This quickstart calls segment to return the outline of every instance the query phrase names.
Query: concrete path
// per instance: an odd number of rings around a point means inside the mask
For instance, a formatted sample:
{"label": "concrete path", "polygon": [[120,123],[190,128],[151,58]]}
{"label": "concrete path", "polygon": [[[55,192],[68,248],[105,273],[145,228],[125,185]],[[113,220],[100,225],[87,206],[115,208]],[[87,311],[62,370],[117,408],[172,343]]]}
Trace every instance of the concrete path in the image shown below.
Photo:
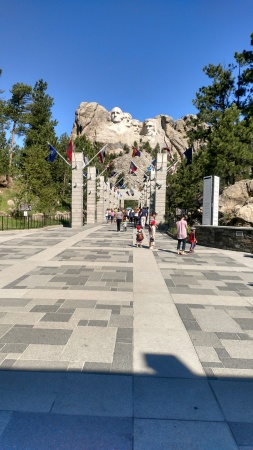
{"label": "concrete path", "polygon": [[253,255],[202,247],[198,245],[195,254],[177,255],[175,241],[158,232],[155,251],[149,250],[146,232],[143,249],[133,247],[135,232],[131,227],[125,232],[116,233],[116,225],[85,226],[81,229],[55,228],[14,232],[1,232],[0,240],[0,449],[35,450],[45,449],[98,450],[168,450],[253,450]]}

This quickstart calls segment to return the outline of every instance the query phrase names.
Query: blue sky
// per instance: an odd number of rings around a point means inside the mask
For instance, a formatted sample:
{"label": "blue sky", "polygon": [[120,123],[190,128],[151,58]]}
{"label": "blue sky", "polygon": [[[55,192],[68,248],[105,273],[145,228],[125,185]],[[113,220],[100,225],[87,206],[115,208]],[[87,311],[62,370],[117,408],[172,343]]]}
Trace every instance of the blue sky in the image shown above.
{"label": "blue sky", "polygon": [[48,83],[48,94],[54,98],[53,116],[59,121],[56,130],[58,136],[65,132],[70,134],[74,120],[75,111],[82,101],[97,102],[109,110],[116,106],[140,120],[160,114],[167,114],[177,119],[186,114],[196,112],[192,102],[199,88],[209,83],[202,70],[206,64],[228,64],[233,61],[234,52],[250,48],[250,35],[253,31],[253,0],[31,0],[0,0],[0,67],[3,71],[0,81],[0,89],[5,90],[4,98],[9,98],[9,91],[14,83],[21,82],[34,86],[35,82],[41,78]]}

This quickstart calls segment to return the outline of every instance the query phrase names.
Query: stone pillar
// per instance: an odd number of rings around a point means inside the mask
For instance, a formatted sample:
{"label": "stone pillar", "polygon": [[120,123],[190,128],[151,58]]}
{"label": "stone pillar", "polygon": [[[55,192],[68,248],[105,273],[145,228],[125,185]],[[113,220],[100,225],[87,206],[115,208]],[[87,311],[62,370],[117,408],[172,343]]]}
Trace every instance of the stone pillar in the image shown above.
{"label": "stone pillar", "polygon": [[167,154],[163,153],[157,153],[157,168],[156,172],[155,191],[155,211],[157,214],[157,222],[159,225],[163,225],[165,221],[165,214],[166,192],[166,187],[167,165]]}
{"label": "stone pillar", "polygon": [[94,167],[90,167],[89,165],[87,172],[87,224],[94,224],[96,220],[96,168]]}
{"label": "stone pillar", "polygon": [[83,153],[75,153],[75,159],[73,156],[72,165],[72,198],[71,209],[72,219],[71,224],[72,228],[78,228],[83,226]]}
{"label": "stone pillar", "polygon": [[105,211],[104,192],[104,176],[99,176],[98,191],[97,211],[97,222],[100,223],[104,223],[105,221]]}
{"label": "stone pillar", "polygon": [[155,174],[155,170],[152,170],[150,173],[150,188],[149,192],[150,200],[150,216],[152,212],[155,212],[155,191],[156,187]]}
{"label": "stone pillar", "polygon": [[104,211],[105,213],[106,209],[108,209],[110,205],[109,204],[109,192],[110,188],[109,186],[109,182],[104,182],[103,191],[104,189]]}

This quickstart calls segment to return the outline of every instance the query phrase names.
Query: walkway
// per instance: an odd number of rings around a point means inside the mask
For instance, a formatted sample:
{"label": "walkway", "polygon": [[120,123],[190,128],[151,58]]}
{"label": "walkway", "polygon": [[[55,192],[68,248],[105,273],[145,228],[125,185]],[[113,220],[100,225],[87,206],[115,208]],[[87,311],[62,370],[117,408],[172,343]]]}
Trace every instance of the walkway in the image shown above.
{"label": "walkway", "polygon": [[175,241],[158,232],[156,250],[152,251],[147,248],[147,232],[142,250],[133,247],[134,230],[130,228],[126,232],[116,233],[116,225],[104,224],[75,229],[60,228],[0,233],[0,449],[35,450],[63,449],[80,450],[171,450],[253,450],[253,255],[196,246],[196,253],[183,256],[177,255]]}

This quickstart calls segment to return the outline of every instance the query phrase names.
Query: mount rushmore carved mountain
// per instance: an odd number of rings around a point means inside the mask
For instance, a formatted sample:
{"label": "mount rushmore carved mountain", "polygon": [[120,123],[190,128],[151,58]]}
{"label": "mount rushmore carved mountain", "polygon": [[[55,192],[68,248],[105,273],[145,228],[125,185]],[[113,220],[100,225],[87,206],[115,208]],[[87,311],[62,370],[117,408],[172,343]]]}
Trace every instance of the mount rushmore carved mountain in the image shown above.
{"label": "mount rushmore carved mountain", "polygon": [[187,115],[178,120],[174,121],[172,117],[163,114],[159,115],[154,118],[148,118],[142,122],[132,118],[131,114],[123,111],[118,107],[114,107],[110,112],[96,102],[82,102],[79,106],[75,113],[75,120],[72,131],[72,137],[75,138],[79,136],[86,135],[92,143],[97,142],[108,144],[110,150],[119,151],[123,149],[124,145],[131,146],[136,142],[140,145],[148,142],[153,149],[158,143],[161,148],[169,146],[173,153],[177,153],[181,158],[188,147],[186,132],[188,128],[188,122],[192,115]]}

